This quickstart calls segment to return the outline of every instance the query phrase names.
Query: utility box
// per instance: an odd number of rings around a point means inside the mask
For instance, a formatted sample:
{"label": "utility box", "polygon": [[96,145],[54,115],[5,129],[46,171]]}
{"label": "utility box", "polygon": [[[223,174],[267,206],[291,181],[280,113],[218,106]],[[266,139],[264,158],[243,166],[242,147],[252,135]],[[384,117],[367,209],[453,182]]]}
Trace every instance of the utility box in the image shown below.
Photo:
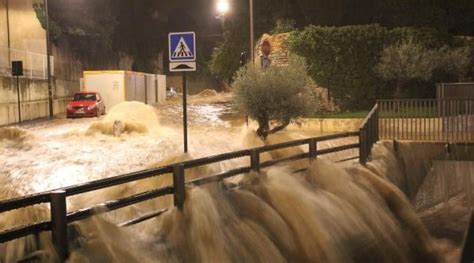
{"label": "utility box", "polygon": [[109,109],[118,104],[125,101],[137,101],[152,105],[163,103],[166,99],[166,76],[162,75],[149,74],[129,71],[84,71],[84,78],[83,82],[85,91],[96,91],[100,93],[104,100],[106,108]]}

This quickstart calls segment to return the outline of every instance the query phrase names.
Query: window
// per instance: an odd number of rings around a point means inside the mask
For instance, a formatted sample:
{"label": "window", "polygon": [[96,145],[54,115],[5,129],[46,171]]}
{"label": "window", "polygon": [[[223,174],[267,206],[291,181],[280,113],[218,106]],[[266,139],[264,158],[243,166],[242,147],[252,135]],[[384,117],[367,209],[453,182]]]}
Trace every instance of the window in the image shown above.
{"label": "window", "polygon": [[74,101],[96,101],[96,94],[79,93],[74,95]]}

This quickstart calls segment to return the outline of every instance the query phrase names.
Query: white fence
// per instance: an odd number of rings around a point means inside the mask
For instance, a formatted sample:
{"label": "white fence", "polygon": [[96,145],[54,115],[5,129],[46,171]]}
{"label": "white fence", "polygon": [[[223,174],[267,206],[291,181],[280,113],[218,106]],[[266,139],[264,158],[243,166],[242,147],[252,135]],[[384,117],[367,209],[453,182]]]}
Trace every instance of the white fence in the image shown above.
{"label": "white fence", "polygon": [[[44,54],[36,53],[22,50],[10,49],[4,47],[0,47],[0,76],[11,76],[11,61],[19,60],[23,61],[23,69],[24,77],[31,79],[47,79],[47,56]],[[51,55],[51,65],[54,66],[54,61]],[[52,75],[54,75],[53,72],[53,66],[52,69]]]}

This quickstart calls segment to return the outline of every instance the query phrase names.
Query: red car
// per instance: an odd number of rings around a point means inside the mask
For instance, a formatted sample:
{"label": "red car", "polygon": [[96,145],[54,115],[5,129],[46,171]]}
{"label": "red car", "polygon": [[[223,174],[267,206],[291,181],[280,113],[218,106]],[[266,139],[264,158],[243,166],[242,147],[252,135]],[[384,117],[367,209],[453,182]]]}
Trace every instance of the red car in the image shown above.
{"label": "red car", "polygon": [[67,118],[82,117],[98,117],[105,113],[105,105],[101,96],[98,92],[90,91],[83,91],[78,93],[75,93],[72,101],[69,101],[67,108]]}

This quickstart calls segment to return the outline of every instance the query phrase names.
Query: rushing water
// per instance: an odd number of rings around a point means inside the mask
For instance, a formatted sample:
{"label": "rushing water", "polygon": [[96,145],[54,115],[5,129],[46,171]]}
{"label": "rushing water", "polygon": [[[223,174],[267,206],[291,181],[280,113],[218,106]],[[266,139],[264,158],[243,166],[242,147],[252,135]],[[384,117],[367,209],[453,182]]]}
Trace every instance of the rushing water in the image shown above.
{"label": "rushing water", "polygon": [[[78,222],[70,226],[70,262],[444,262],[435,244],[402,192],[407,182],[389,147],[378,147],[381,158],[372,162],[367,170],[353,163],[343,166],[319,159],[311,164],[305,161],[241,176],[219,183],[187,189],[187,197],[183,211],[172,209],[160,217],[129,228],[119,228],[116,224],[153,210],[172,206],[171,198],[161,198]],[[251,129],[242,128],[243,118],[234,114],[225,97],[214,98],[198,97],[190,102],[190,154],[182,154],[182,139],[179,103],[171,102],[160,108],[157,115],[151,107],[134,103],[125,103],[100,119],[58,120],[26,127],[4,129],[0,131],[1,157],[0,200],[22,195],[66,186],[184,160],[315,135],[308,131],[283,133],[270,137],[263,143]],[[171,184],[170,174],[67,199],[69,211]],[[49,232],[36,237],[29,237],[0,245],[0,262],[10,262],[34,255],[42,263],[56,260]],[[35,206],[2,214],[0,218],[0,230],[48,218],[48,206]],[[238,159],[187,171],[187,180],[211,175],[238,165],[248,164],[248,160]],[[283,151],[276,151],[262,155],[262,161],[278,158],[287,154],[302,152],[303,146]],[[350,138],[342,141],[321,143],[320,148],[355,142]],[[293,169],[308,168],[305,172],[294,174]],[[337,154],[334,158],[345,157]],[[353,152],[343,153],[350,156]]]}

